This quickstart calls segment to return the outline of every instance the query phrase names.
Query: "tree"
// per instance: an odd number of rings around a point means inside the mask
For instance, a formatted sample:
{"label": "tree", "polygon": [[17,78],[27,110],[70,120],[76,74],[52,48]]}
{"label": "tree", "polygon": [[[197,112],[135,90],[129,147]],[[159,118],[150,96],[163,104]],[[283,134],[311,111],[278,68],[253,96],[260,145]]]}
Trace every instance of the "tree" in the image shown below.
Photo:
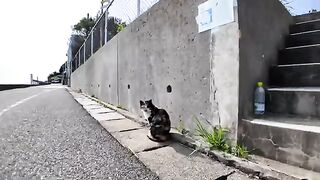
{"label": "tree", "polygon": [[313,9],[308,12],[310,13],[316,13],[318,11],[315,9]]}
{"label": "tree", "polygon": [[64,66],[67,64],[63,63],[65,64],[62,64],[59,70],[59,73],[62,74],[64,73],[66,67]]}
{"label": "tree", "polygon": [[118,18],[112,17],[108,17],[108,27],[107,25],[108,33],[108,38],[109,36],[108,40],[115,36],[118,33],[126,27],[126,23],[124,22],[122,22],[122,20]]}
{"label": "tree", "polygon": [[69,41],[72,55],[72,58],[75,57],[76,54],[84,42],[84,38],[81,36],[75,34],[71,35],[71,36]]}
{"label": "tree", "polygon": [[52,82],[53,79],[59,79],[60,72],[59,74],[58,72],[54,71],[53,73],[49,74],[48,78],[48,82]]}
{"label": "tree", "polygon": [[70,38],[70,43],[72,55],[73,58],[85,41],[88,36],[89,36],[91,31],[95,25],[96,21],[96,19],[89,16],[89,14],[87,14],[87,17],[83,17],[78,23],[73,26],[73,33]]}
{"label": "tree", "polygon": [[[90,17],[88,13],[87,16],[81,19],[78,23],[73,26],[73,32],[70,38],[70,44],[72,55],[72,59],[73,59],[80,48],[85,41],[89,36],[99,17],[98,14],[96,18]],[[107,25],[108,33],[108,40],[109,40],[126,27],[126,23],[121,21],[121,19],[113,17],[108,17],[108,27]],[[102,0],[104,1],[101,1],[101,5],[106,2],[106,0]],[[100,25],[102,25],[101,22]],[[100,16],[101,17],[102,13]]]}
{"label": "tree", "polygon": [[73,26],[73,31],[78,35],[82,36],[84,40],[85,39],[89,36],[89,35],[96,22],[97,21],[93,18],[88,15],[90,14],[87,14],[87,17],[82,18],[78,23]]}

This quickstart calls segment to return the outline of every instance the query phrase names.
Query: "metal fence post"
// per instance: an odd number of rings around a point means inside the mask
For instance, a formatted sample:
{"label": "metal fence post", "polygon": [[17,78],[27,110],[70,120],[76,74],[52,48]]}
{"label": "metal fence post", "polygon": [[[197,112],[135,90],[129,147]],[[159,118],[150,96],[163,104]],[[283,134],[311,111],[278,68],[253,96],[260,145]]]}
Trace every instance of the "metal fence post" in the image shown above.
{"label": "metal fence post", "polygon": [[107,30],[108,26],[108,7],[105,12],[105,26],[104,24],[105,28],[104,26],[105,30],[105,40],[104,38],[105,44],[106,44],[108,40],[108,28]]}
{"label": "metal fence post", "polygon": [[80,65],[81,63],[81,54],[80,56],[81,52],[80,54],[81,50],[81,46],[79,50],[78,53],[79,51],[78,55],[79,57],[77,69]]}
{"label": "metal fence post", "polygon": [[140,0],[137,0],[137,17],[139,17],[141,12],[141,10],[140,12],[141,6],[140,2],[141,4]]}
{"label": "metal fence post", "polygon": [[73,64],[73,60],[69,61],[69,77],[71,77],[71,73],[73,72],[73,66],[72,68]]}
{"label": "metal fence post", "polygon": [[94,31],[95,27],[92,31],[91,36],[91,57],[93,54],[93,39]]}
{"label": "metal fence post", "polygon": [[86,55],[85,57],[86,53],[86,46],[87,40],[86,40],[83,45],[83,51],[84,49],[83,57],[84,55],[83,64],[86,60]]}

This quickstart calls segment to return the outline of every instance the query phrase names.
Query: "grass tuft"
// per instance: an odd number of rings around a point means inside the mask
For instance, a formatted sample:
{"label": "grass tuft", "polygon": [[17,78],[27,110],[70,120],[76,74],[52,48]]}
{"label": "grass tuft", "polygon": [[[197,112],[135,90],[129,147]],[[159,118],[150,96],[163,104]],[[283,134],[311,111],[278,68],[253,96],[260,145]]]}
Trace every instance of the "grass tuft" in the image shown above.
{"label": "grass tuft", "polygon": [[199,136],[209,145],[210,149],[213,149],[225,152],[236,156],[242,158],[248,158],[249,154],[249,152],[245,146],[241,145],[232,146],[228,137],[228,130],[224,128],[220,127],[215,127],[211,130],[213,131],[209,131],[200,123],[199,119],[195,118],[196,122],[196,136]]}

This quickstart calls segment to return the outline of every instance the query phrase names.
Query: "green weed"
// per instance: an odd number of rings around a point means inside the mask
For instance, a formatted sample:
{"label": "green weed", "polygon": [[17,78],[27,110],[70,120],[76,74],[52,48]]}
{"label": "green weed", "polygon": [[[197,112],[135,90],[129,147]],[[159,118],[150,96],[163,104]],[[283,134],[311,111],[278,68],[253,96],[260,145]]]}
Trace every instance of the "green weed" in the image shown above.
{"label": "green weed", "polygon": [[247,159],[249,155],[249,152],[245,146],[239,144],[237,145],[236,146],[232,148],[231,154],[232,154],[238,157],[245,158]]}
{"label": "green weed", "polygon": [[196,122],[196,135],[201,137],[208,144],[211,150],[212,149],[218,150],[243,158],[248,158],[249,152],[243,145],[240,145],[232,146],[228,137],[228,130],[220,127],[215,127],[211,130],[213,131],[208,131],[201,123],[197,118],[195,118]]}
{"label": "green weed", "polygon": [[186,130],[186,129],[183,121],[181,120],[180,119],[177,129],[181,134],[186,134],[190,131]]}

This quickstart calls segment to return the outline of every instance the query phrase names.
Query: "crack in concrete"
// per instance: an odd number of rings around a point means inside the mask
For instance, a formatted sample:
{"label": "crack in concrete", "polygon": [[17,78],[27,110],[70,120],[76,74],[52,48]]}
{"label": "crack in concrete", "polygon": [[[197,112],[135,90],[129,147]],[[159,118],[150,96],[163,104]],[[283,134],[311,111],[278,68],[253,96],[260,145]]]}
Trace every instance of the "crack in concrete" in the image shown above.
{"label": "crack in concrete", "polygon": [[97,121],[112,121],[123,120],[127,118],[114,118],[116,119],[112,119],[100,120]]}
{"label": "crack in concrete", "polygon": [[106,114],[116,112],[114,111],[111,111],[107,112],[99,112],[96,114]]}
{"label": "crack in concrete", "polygon": [[138,128],[134,128],[122,130],[118,131],[121,133],[122,132],[128,132],[142,129],[142,127]]}
{"label": "crack in concrete", "polygon": [[227,180],[229,176],[236,172],[237,171],[231,171],[231,172],[225,175],[220,176],[214,180]]}
{"label": "crack in concrete", "polygon": [[214,69],[215,66],[214,61],[214,54],[213,56],[215,49],[214,43],[215,45],[214,35],[215,34],[211,33],[210,44],[210,99],[211,103],[216,105],[216,109],[213,113],[213,118],[215,115],[217,116],[219,125],[221,125],[221,119],[219,109],[219,104],[217,100],[217,88],[215,84],[215,80]]}
{"label": "crack in concrete", "polygon": [[214,99],[216,103],[217,107],[217,112],[219,125],[221,125],[221,120],[219,108],[219,104],[217,100],[216,101],[216,97],[217,89],[215,89],[214,94]]}
{"label": "crack in concrete", "polygon": [[159,149],[165,147],[170,146],[166,144],[166,145],[157,146],[155,147],[147,148],[141,151],[142,152],[147,152]]}

